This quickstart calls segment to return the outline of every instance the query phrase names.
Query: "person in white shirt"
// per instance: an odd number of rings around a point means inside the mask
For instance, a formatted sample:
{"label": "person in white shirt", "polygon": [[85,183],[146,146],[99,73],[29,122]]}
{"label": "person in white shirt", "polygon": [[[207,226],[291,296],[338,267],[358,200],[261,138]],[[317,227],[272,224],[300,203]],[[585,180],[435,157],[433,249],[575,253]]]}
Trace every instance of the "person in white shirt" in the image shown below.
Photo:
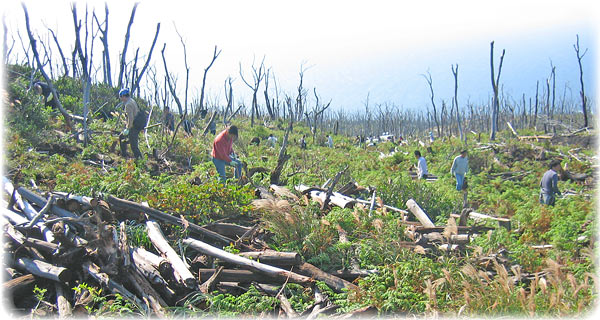
{"label": "person in white shirt", "polygon": [[451,169],[451,173],[456,179],[456,189],[460,192],[463,188],[464,184],[464,179],[465,175],[468,171],[468,165],[467,150],[462,150],[459,156],[455,157]]}
{"label": "person in white shirt", "polygon": [[333,148],[333,141],[331,136],[329,135],[327,135],[327,144],[329,148]]}
{"label": "person in white shirt", "polygon": [[277,138],[272,135],[274,134],[270,134],[267,140],[267,144],[271,147],[275,147],[277,140]]}
{"label": "person in white shirt", "polygon": [[417,175],[419,179],[426,179],[428,174],[428,172],[426,160],[421,154],[419,150],[415,150],[414,154],[417,160]]}

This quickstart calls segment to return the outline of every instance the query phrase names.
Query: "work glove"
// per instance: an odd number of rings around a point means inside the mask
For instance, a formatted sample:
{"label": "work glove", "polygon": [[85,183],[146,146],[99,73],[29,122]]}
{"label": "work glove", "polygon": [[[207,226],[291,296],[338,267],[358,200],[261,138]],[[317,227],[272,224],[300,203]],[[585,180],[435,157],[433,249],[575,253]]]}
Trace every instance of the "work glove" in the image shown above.
{"label": "work glove", "polygon": [[241,163],[241,161],[237,160],[236,161],[235,159],[231,161],[230,164],[230,165],[235,167],[243,165]]}
{"label": "work glove", "polygon": [[123,129],[122,135],[127,136],[129,132],[129,129],[125,129],[124,131]]}

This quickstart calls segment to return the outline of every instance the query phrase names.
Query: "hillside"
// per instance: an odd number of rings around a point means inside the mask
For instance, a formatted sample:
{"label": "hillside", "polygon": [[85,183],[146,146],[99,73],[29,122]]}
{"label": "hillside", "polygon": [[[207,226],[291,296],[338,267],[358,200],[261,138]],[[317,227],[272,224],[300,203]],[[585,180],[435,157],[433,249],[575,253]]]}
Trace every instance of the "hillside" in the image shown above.
{"label": "hillside", "polygon": [[[153,114],[146,133],[140,134],[141,161],[119,156],[118,139],[120,128],[117,89],[93,86],[92,95],[94,117],[89,123],[92,138],[87,145],[75,141],[61,114],[43,105],[38,95],[29,90],[28,71],[11,65],[5,105],[5,175],[15,186],[29,189],[49,200],[53,194],[57,206],[74,214],[74,218],[60,220],[51,209],[42,217],[60,249],[32,253],[31,245],[19,244],[10,233],[12,228],[28,238],[44,240],[39,228],[12,222],[13,228],[4,227],[7,257],[4,262],[6,308],[12,314],[55,315],[61,290],[77,316],[251,316],[382,316],[586,316],[593,308],[597,299],[595,259],[597,222],[595,208],[596,132],[591,130],[553,135],[525,130],[499,132],[496,141],[489,141],[486,133],[468,133],[466,146],[456,137],[438,137],[431,144],[424,133],[399,143],[385,142],[371,146],[355,142],[355,138],[333,134],[333,148],[326,147],[326,132],[318,131],[315,140],[306,122],[294,122],[286,148],[289,159],[283,165],[277,186],[272,187],[272,171],[276,168],[289,121],[279,119],[250,126],[250,118],[235,116],[231,122],[239,128],[239,139],[232,147],[247,167],[242,180],[219,183],[210,155],[214,135],[202,133],[210,116],[200,120],[189,137],[180,129],[174,139],[160,124],[161,112],[142,99],[135,100]],[[162,310],[139,293],[130,279],[133,267],[123,263],[127,256],[112,237],[123,233],[130,248],[141,248],[161,256],[150,238],[148,220],[156,219],[172,250],[184,260],[199,286],[184,287],[174,278],[152,284],[165,301]],[[233,281],[243,273],[233,263],[198,251],[191,243],[197,239],[234,254],[262,249],[298,253],[302,261],[351,284],[341,290],[308,274],[309,280],[262,282],[269,277],[253,269],[249,279]],[[8,292],[8,283],[29,273],[15,261],[37,256],[71,273],[68,280],[53,281],[37,275]],[[560,196],[553,207],[539,204],[539,181],[553,159],[561,160]],[[335,183],[334,190],[364,201],[347,208],[311,200],[309,191],[302,193],[295,188],[303,184],[325,192]],[[67,77],[55,82],[66,110],[82,115],[80,84]],[[467,194],[457,191],[450,170],[453,160],[465,147],[468,151],[469,166]],[[414,180],[415,150],[422,151],[434,179]],[[439,230],[425,229],[406,204],[413,198]],[[218,225],[245,230],[226,236],[234,242],[218,241],[219,235],[200,236],[194,231],[208,229],[222,235]],[[112,282],[96,279],[85,268],[87,262],[103,267],[95,274],[106,275]],[[201,270],[218,270],[221,265],[227,271],[209,283]],[[3,191],[6,211],[22,213],[9,194]],[[145,209],[124,204],[121,199],[172,216],[160,219]],[[86,240],[86,245],[58,237],[67,233],[66,229]],[[460,219],[470,211],[498,219]],[[265,143],[270,133],[279,139],[273,148]],[[287,265],[288,279],[303,269]],[[298,141],[306,134],[307,150],[301,149]],[[226,128],[219,114],[216,133]],[[115,289],[115,282],[124,287],[133,297]],[[255,136],[261,139],[259,146],[249,143]],[[75,204],[68,199],[78,199],[88,204]]]}

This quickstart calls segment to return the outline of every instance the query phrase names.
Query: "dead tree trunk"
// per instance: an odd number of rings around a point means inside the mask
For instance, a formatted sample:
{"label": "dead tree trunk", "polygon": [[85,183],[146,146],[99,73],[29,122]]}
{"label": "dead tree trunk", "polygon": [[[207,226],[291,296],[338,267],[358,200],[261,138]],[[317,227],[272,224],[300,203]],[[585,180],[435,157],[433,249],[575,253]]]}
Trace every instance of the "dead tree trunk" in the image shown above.
{"label": "dead tree trunk", "polygon": [[580,52],[579,37],[577,34],[576,39],[576,43],[574,46],[577,56],[580,73],[580,81],[581,89],[580,94],[582,102],[582,110],[584,117],[584,127],[588,127],[587,103],[587,100],[585,95],[584,86],[583,74],[582,61],[583,58],[587,52],[587,48],[583,53]]}
{"label": "dead tree trunk", "polygon": [[59,43],[56,35],[52,29],[48,28],[49,32],[51,33],[59,52],[63,66],[64,76],[68,76],[68,73],[69,71],[65,56]]}
{"label": "dead tree trunk", "polygon": [[149,65],[156,42],[159,34],[160,28],[160,23],[158,23],[157,26],[155,35],[145,63],[140,72],[140,73],[135,76],[136,80],[132,82],[133,84],[131,88],[131,94],[133,94],[139,87],[140,81]]}
{"label": "dead tree trunk", "polygon": [[125,37],[124,42],[123,51],[122,49],[121,55],[119,71],[117,86],[121,88],[123,84],[123,78],[125,71],[126,59],[126,55],[129,41],[130,37],[130,32],[133,22],[137,6],[140,3],[136,2],[133,7],[132,10]]}
{"label": "dead tree trunk", "polygon": [[423,75],[423,76],[426,80],[430,88],[432,108],[433,108],[433,112],[432,116],[436,125],[437,129],[437,133],[439,137],[443,134],[442,133],[440,129],[440,124],[438,120],[437,112],[435,103],[434,98],[434,91],[432,85],[432,79],[431,75],[428,71],[427,76]]}
{"label": "dead tree trunk", "polygon": [[26,23],[26,27],[34,57],[40,72],[44,78],[51,90],[55,100],[56,100],[58,108],[63,116],[64,117],[66,126],[70,129],[72,133],[75,133],[75,129],[71,122],[71,117],[69,113],[64,109],[56,91],[56,90],[52,84],[51,80],[44,70],[37,51],[36,45],[36,41],[33,36],[30,29],[28,12],[26,7],[23,2],[22,5],[24,11]]}
{"label": "dead tree trunk", "polygon": [[454,76],[455,82],[454,98],[454,102],[456,109],[456,116],[457,124],[460,136],[460,140],[465,142],[466,145],[466,137],[464,136],[462,127],[459,108],[457,95],[458,85],[458,64],[457,64],[455,69],[453,65],[452,68],[452,72]]}
{"label": "dead tree trunk", "polygon": [[102,54],[103,69],[104,83],[108,84],[109,87],[112,87],[112,82],[111,67],[109,50],[108,43],[108,18],[109,12],[107,3],[105,3],[105,19],[103,23],[104,29],[98,20],[96,16],[94,16],[98,29],[101,33],[100,38],[103,44],[103,56]]}
{"label": "dead tree trunk", "polygon": [[255,113],[258,118],[259,116],[258,111],[257,94],[261,81],[265,78],[264,56],[258,69],[258,71],[254,65],[253,61],[252,67],[252,71],[253,71],[252,75],[254,81],[252,85],[245,80],[240,63],[240,70],[239,72],[242,79],[247,86],[253,91],[251,113],[251,128],[254,124]]}
{"label": "dead tree trunk", "polygon": [[[215,46],[213,54],[213,57],[210,63],[204,70],[203,80],[202,83],[199,106],[200,110],[204,110],[206,109],[204,106],[205,89],[207,73],[214,63],[216,59],[217,59],[221,52],[221,50],[217,50],[217,46]],[[194,116],[194,121],[197,121],[198,117],[199,117],[200,113],[197,112]]]}
{"label": "dead tree trunk", "polygon": [[503,60],[505,54],[505,50],[503,49],[499,64],[497,78],[494,77],[494,69],[495,69],[493,57],[494,49],[494,40],[491,43],[491,52],[490,56],[491,72],[491,78],[493,90],[492,117],[491,115],[491,128],[490,141],[495,141],[496,133],[498,126],[499,113],[500,105],[498,95],[498,88],[501,71]]}

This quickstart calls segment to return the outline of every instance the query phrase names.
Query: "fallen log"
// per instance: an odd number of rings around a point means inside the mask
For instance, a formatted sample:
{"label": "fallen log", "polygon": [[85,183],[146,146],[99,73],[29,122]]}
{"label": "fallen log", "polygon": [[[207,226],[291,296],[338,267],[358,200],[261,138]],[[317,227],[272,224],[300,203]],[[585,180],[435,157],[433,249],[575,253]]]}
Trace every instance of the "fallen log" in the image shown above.
{"label": "fallen log", "polygon": [[146,224],[149,238],[155,247],[169,262],[173,268],[177,281],[184,285],[186,287],[192,289],[196,289],[198,284],[192,273],[188,269],[184,262],[169,244],[162,233],[159,225],[154,221],[147,221]]}
{"label": "fallen log", "polygon": [[[295,187],[295,189],[303,194],[309,194],[313,200],[323,204],[327,198],[327,192],[319,188],[304,186],[306,185],[300,185]],[[332,192],[330,197],[328,198],[331,203],[339,207],[344,208],[352,208],[356,204],[356,200],[352,198],[336,192]]]}
{"label": "fallen log", "polygon": [[[4,185],[4,190],[10,197],[14,197],[15,202],[19,208],[27,218],[29,222],[30,221],[35,222],[36,217],[39,215],[38,211],[27,201],[22,199],[21,195],[17,192],[15,192],[15,189],[11,181],[5,177],[2,177],[2,181]],[[28,226],[31,227],[34,225],[39,228],[42,233],[47,241],[52,242],[54,239],[54,237],[51,230],[42,223],[37,222]]]}
{"label": "fallen log", "polygon": [[349,290],[354,290],[358,288],[357,286],[347,281],[337,277],[325,272],[311,264],[305,262],[295,268],[302,274],[309,276],[314,279],[319,280],[324,282],[336,292],[342,292],[344,289]]}
{"label": "fallen log", "polygon": [[379,270],[350,270],[347,269],[343,270],[337,270],[333,272],[329,273],[332,275],[350,282],[352,282],[358,278],[362,277],[366,277],[370,275],[377,274]]}
{"label": "fallen log", "polygon": [[142,248],[132,248],[132,260],[135,265],[145,265],[149,266],[159,272],[159,276],[165,277],[165,275],[173,276],[173,269],[171,264],[164,258],[156,255]]}
{"label": "fallen log", "polygon": [[291,304],[284,294],[280,294],[276,297],[279,299],[281,308],[285,313],[288,318],[294,318],[298,317],[298,313],[292,308]]}
{"label": "fallen log", "polygon": [[112,279],[105,273],[100,272],[100,268],[96,265],[89,261],[85,261],[82,266],[84,272],[85,272],[89,275],[99,283],[109,289],[111,292],[120,294],[122,296],[126,299],[130,300],[143,310],[145,305],[139,298],[129,291],[122,285]]}
{"label": "fallen log", "polygon": [[428,227],[436,227],[427,215],[419,206],[413,199],[409,199],[406,203],[407,208],[408,207],[409,211],[413,213],[418,220],[420,221],[423,226]]}
{"label": "fallen log", "polygon": [[16,259],[15,264],[16,266],[28,272],[40,277],[64,283],[70,280],[72,273],[66,268],[50,264],[44,261],[31,259],[24,257]]}
{"label": "fallen log", "polygon": [[165,317],[165,310],[164,308],[168,306],[167,304],[158,293],[151,285],[146,278],[139,273],[135,270],[131,270],[128,278],[140,296],[144,298],[145,301],[147,301],[154,312],[158,317],[163,318]]}
{"label": "fallen log", "polygon": [[221,273],[224,268],[223,266],[219,266],[213,274],[205,281],[200,285],[199,291],[205,294],[213,290],[215,283],[219,282],[220,275]]}
{"label": "fallen log", "polygon": [[280,252],[272,250],[265,250],[267,251],[249,252],[242,252],[237,255],[254,260],[265,264],[281,266],[287,266],[298,265],[302,263],[302,259],[299,253],[293,252]]}
{"label": "fallen log", "polygon": [[67,297],[66,298],[66,293],[61,283],[55,283],[56,300],[57,310],[58,310],[59,318],[62,319],[67,318],[72,316],[72,308],[70,303]]}
{"label": "fallen log", "polygon": [[12,295],[17,297],[23,294],[30,294],[34,283],[35,283],[35,278],[33,274],[26,274],[13,279],[11,279],[3,283],[3,293],[12,293]]}
{"label": "fallen log", "polygon": [[288,281],[303,284],[309,284],[313,282],[311,278],[304,276],[282,269],[250,260],[214,247],[195,239],[188,238],[183,240],[183,243],[195,250],[213,257],[229,262],[233,263],[243,268],[279,279],[281,279],[285,281],[289,279]]}
{"label": "fallen log", "polygon": [[174,216],[149,207],[146,207],[138,203],[118,198],[109,195],[106,201],[112,206],[119,208],[141,212],[143,212],[153,218],[161,221],[180,226],[186,225],[189,231],[219,242],[228,245],[235,241],[232,239],[221,235],[213,231],[211,231],[198,225],[188,221],[184,221],[180,218]]}

